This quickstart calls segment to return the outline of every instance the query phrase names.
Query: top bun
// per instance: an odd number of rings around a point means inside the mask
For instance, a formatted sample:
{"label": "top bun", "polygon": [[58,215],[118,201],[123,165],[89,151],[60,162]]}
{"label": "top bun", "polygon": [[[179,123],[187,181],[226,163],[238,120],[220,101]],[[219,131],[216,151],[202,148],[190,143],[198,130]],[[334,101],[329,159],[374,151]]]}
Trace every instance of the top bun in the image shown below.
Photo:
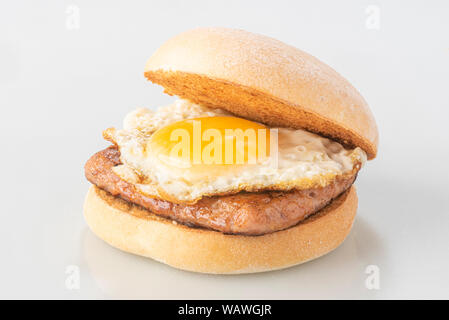
{"label": "top bun", "polygon": [[378,132],[374,118],[365,100],[351,84],[334,70],[314,57],[300,50],[272,38],[239,30],[223,28],[198,28],[175,36],[163,44],[148,61],[145,67],[145,75],[150,81],[162,85],[166,92],[205,106],[222,108],[242,117],[275,126],[302,128],[334,139],[349,147],[360,147],[367,153],[369,160],[377,156]]}

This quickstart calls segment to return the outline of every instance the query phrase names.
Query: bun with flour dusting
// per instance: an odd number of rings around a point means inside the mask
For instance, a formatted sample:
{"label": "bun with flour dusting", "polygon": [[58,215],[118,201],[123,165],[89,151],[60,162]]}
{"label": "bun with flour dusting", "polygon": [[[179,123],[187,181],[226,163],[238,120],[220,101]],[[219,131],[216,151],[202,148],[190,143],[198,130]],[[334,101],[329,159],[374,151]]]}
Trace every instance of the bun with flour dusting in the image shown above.
{"label": "bun with flour dusting", "polygon": [[164,43],[147,62],[145,68],[145,75],[150,81],[162,85],[168,94],[185,98],[199,104],[224,109],[242,117],[275,126],[305,129],[334,139],[349,147],[361,147],[367,154],[369,159],[376,158],[378,142],[378,132],[374,118],[365,100],[353,86],[333,69],[316,58],[296,48],[274,39],[240,30],[221,28],[199,28],[178,35]]}
{"label": "bun with flour dusting", "polygon": [[[86,177],[95,185],[90,188],[85,201],[84,214],[87,222],[94,233],[111,245],[125,251],[151,258],[177,268],[197,272],[227,274],[260,272],[284,268],[305,262],[326,254],[340,245],[351,229],[357,210],[357,196],[353,182],[362,163],[357,163],[349,186],[337,195],[331,195],[323,189],[318,193],[311,189],[302,192],[303,199],[294,198],[297,208],[304,208],[305,201],[312,202],[319,195],[327,198],[326,205],[286,227],[255,235],[225,232],[237,226],[234,221],[241,223],[239,230],[249,230],[250,225],[243,224],[257,221],[266,231],[274,220],[272,202],[280,202],[292,193],[262,190],[259,199],[267,199],[267,203],[257,205],[251,203],[251,192],[243,192],[231,195],[218,194],[194,204],[172,203],[140,194],[132,183],[126,182],[114,173],[112,167],[121,164],[120,152],[114,146],[114,160],[96,155],[85,165]],[[221,28],[199,28],[178,35],[164,43],[147,62],[144,73],[146,78],[152,82],[163,86],[168,94],[177,96],[201,106],[225,110],[238,117],[262,123],[269,127],[283,127],[293,129],[304,129],[338,142],[348,149],[361,148],[369,160],[377,157],[378,133],[374,118],[365,100],[353,86],[333,69],[309,54],[274,39],[240,30]],[[288,212],[276,212],[277,221],[285,222]],[[233,205],[237,210],[223,210],[216,203]],[[213,228],[222,217],[227,228]],[[295,209],[289,206],[288,217],[296,216]],[[215,218],[212,222],[212,211]]]}

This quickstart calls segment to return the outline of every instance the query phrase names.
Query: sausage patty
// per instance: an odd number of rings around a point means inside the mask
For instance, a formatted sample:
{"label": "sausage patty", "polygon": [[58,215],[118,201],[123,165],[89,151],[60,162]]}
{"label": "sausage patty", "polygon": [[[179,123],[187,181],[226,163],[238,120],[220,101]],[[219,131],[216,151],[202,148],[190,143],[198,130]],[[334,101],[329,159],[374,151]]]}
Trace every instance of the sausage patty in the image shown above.
{"label": "sausage patty", "polygon": [[356,178],[357,172],[345,177],[340,178],[326,187],[303,190],[295,190],[286,192],[272,191],[253,193],[242,192],[237,194],[224,196],[206,197],[193,204],[177,204],[167,201],[146,196],[136,190],[133,185],[123,180],[112,171],[113,167],[120,164],[120,153],[116,146],[112,146],[93,155],[87,162],[85,166],[85,174],[87,179],[96,186],[116,196],[149,210],[149,214],[153,213],[190,226],[203,227],[230,234],[261,235],[281,230],[293,226],[320,210],[350,187]]}

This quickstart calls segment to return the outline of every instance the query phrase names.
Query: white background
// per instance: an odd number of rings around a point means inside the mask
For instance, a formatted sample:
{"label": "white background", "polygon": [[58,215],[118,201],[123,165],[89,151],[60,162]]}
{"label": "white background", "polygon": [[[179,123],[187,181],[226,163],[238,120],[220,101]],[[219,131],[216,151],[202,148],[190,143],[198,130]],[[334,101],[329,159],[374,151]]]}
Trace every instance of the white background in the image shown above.
{"label": "white background", "polygon": [[[255,298],[279,299],[284,298],[449,298],[449,121],[449,6],[447,1],[228,1],[3,1],[0,7],[0,153],[1,157],[0,298]],[[164,95],[161,88],[146,81],[143,76],[144,62],[164,40],[180,32],[198,26],[222,26],[240,28],[274,37],[307,51],[332,66],[355,85],[368,101],[378,122],[380,137],[379,156],[362,170],[356,183],[360,199],[358,215],[352,231],[342,246],[325,257],[287,270],[252,275],[228,276],[201,275],[177,270],[153,261],[121,252],[105,244],[91,233],[82,217],[83,200],[89,185],[83,174],[83,165],[90,155],[108,145],[101,137],[102,130],[111,126],[120,127],[124,114],[139,106],[154,107],[171,102],[174,98]],[[380,290],[368,290],[365,285],[367,265],[377,265],[380,271]],[[66,286],[67,266],[78,266],[80,274],[80,289],[69,290]],[[372,29],[376,24],[373,14],[380,9],[380,29]],[[79,8],[79,29],[73,21]]]}

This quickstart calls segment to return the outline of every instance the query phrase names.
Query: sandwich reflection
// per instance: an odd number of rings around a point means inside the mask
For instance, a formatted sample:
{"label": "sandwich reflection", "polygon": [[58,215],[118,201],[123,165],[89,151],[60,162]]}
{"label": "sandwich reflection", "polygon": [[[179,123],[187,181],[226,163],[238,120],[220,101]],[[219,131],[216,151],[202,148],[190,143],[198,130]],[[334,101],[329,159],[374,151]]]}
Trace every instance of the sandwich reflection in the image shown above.
{"label": "sandwich reflection", "polygon": [[364,269],[371,263],[363,252],[370,252],[370,257],[382,255],[382,243],[376,233],[364,222],[362,217],[357,217],[351,232],[342,245],[332,252],[322,257],[298,266],[271,272],[237,275],[220,275],[202,274],[179,270],[153,260],[126,253],[112,247],[98,238],[86,227],[82,239],[82,253],[88,267],[90,275],[94,278],[96,284],[106,297],[116,299],[316,299],[375,298],[377,290],[368,290],[365,284],[367,276]]}

